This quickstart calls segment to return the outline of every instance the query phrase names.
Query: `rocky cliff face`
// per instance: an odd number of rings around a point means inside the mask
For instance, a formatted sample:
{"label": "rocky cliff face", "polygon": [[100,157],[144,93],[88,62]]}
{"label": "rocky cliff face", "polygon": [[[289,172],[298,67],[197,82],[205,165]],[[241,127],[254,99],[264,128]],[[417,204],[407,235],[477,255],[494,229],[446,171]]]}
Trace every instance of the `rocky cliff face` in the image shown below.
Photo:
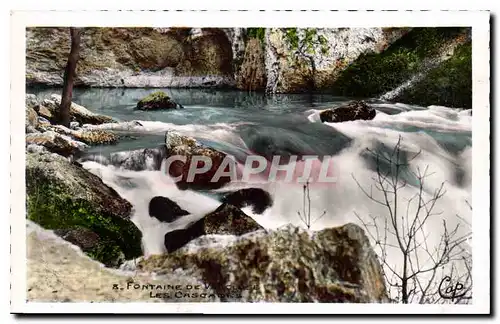
{"label": "rocky cliff face", "polygon": [[[308,91],[311,87],[321,89],[328,86],[338,71],[367,51],[381,51],[405,32],[399,29],[388,31],[381,28],[349,29],[308,29],[286,28],[277,29],[249,28],[85,28],[82,38],[81,54],[77,70],[76,84],[101,87],[229,87],[236,86],[241,90],[265,90],[275,93],[299,92]],[[69,51],[70,41],[68,28],[27,28],[27,84],[62,85],[63,73]]]}
{"label": "rocky cliff face", "polygon": [[357,59],[361,54],[370,53],[379,53],[387,48],[392,43],[406,33],[408,29],[368,28],[336,28],[332,29],[294,28],[283,28],[279,29],[266,29],[266,68],[268,72],[267,91],[274,93],[302,92],[314,90],[329,90],[333,85],[340,72]]}
{"label": "rocky cliff face", "polygon": [[[85,28],[82,38],[80,61],[78,62],[76,84],[100,87],[224,87],[233,86],[232,45],[223,30],[207,28],[199,31],[188,28],[164,29],[142,28]],[[61,85],[63,81],[63,73],[69,51],[70,42],[68,28],[27,28],[27,84]]]}
{"label": "rocky cliff face", "polygon": [[[464,28],[334,28],[328,29],[314,28],[86,28],[83,36],[80,59],[77,69],[77,85],[101,87],[222,87],[278,93],[324,92],[353,97],[381,97],[417,77],[418,81],[428,78],[420,89],[386,97],[390,99],[410,100],[418,104],[422,89],[442,89],[442,95],[434,91],[432,104],[445,104],[467,108],[471,106],[471,91],[463,91],[470,83],[459,81],[464,78],[471,79],[470,50],[466,56],[463,50],[456,53],[450,43],[470,44],[470,29]],[[27,84],[61,85],[70,43],[68,28],[27,28]],[[458,78],[451,78],[443,85],[443,74],[435,69],[450,70],[448,62],[451,58],[452,71]],[[462,41],[454,41],[461,37]]]}

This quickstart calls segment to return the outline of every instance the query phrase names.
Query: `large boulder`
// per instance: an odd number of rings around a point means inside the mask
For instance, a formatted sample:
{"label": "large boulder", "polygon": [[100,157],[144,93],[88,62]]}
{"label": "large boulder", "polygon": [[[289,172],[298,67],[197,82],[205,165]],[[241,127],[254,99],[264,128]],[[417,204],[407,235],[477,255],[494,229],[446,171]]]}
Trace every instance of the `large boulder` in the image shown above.
{"label": "large boulder", "polygon": [[136,108],[140,110],[153,110],[174,109],[184,108],[172,100],[165,92],[161,91],[157,91],[150,94],[142,99],[137,103]]}
{"label": "large boulder", "polygon": [[206,215],[202,218],[189,226],[185,229],[176,230],[166,233],[164,239],[164,243],[166,248],[169,253],[174,252],[196,238],[209,234],[218,234],[241,235],[262,229],[262,227],[250,217],[244,213],[238,208],[232,205],[224,203],[214,211]]}
{"label": "large boulder", "polygon": [[376,115],[376,110],[368,106],[365,102],[361,101],[354,101],[347,104],[337,107],[338,108],[324,110],[320,112],[320,118],[322,122],[330,122],[330,123],[351,121],[356,120],[369,120],[374,119]]}
{"label": "large boulder", "polygon": [[[227,155],[224,153],[202,144],[194,138],[176,133],[178,132],[168,131],[165,136],[166,157],[177,156],[182,156],[186,158],[185,162],[178,160],[174,160],[170,165],[167,171],[173,178],[181,177],[177,184],[180,189],[217,189],[230,182],[231,176],[222,176],[218,179],[212,182],[214,176]],[[188,174],[193,156],[202,156],[208,158],[211,162],[211,166],[209,170],[203,173],[195,174],[193,180],[189,182]],[[203,162],[198,161],[198,167],[203,167]],[[224,171],[229,171],[229,167],[225,167]]]}
{"label": "large boulder", "polygon": [[208,236],[201,237],[186,247],[165,255],[152,256],[139,261],[137,268],[146,271],[153,271],[159,275],[167,275],[176,271],[189,271],[194,277],[199,278],[209,287],[225,297],[220,301],[259,302],[329,302],[372,303],[389,302],[381,267],[365,233],[358,225],[347,224],[339,227],[329,228],[316,232],[308,232],[290,225],[276,230],[260,231],[238,237],[226,236],[219,243],[214,236],[211,242]]}
{"label": "large boulder", "polygon": [[68,238],[83,249],[89,256],[109,266],[117,266],[125,259],[130,259],[142,255],[141,242],[141,233],[130,219],[132,205],[120,196],[116,191],[104,184],[100,178],[85,169],[78,163],[69,161],[60,155],[42,152],[36,153],[28,153],[26,155],[27,218],[47,229],[58,230],[61,235]]}
{"label": "large boulder", "polygon": [[[95,113],[90,111],[86,108],[73,102],[72,101],[70,108],[70,116],[72,121],[76,121],[81,124],[92,124],[96,125],[106,123],[117,123],[112,117]],[[40,102],[40,106],[39,111],[49,110],[51,118],[50,121],[55,122],[53,117],[58,115],[59,107],[61,100],[61,96],[56,94],[52,94],[49,99],[45,99]],[[48,119],[48,115],[43,117]]]}

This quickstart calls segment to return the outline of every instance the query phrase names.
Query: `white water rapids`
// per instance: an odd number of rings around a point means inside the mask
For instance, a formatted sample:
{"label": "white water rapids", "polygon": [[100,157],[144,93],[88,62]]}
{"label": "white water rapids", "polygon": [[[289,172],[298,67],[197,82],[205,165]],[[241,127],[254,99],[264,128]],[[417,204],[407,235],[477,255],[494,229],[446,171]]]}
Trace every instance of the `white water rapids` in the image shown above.
{"label": "white water rapids", "polygon": [[[471,111],[437,106],[423,107],[381,102],[369,104],[378,111],[374,120],[321,124],[318,114],[320,110],[337,103],[337,99],[305,103],[290,96],[268,102],[258,96],[241,99],[240,93],[228,103],[218,96],[204,102],[198,98],[183,101],[177,96],[186,109],[178,111],[150,113],[132,111],[133,104],[143,93],[132,94],[122,106],[99,111],[126,120],[138,120],[140,125],[123,127],[135,134],[152,135],[161,143],[164,131],[172,130],[196,137],[216,148],[241,157],[256,152],[265,156],[303,154],[332,155],[337,181],[333,184],[310,184],[311,219],[326,214],[310,226],[314,231],[351,222],[361,225],[356,213],[366,222],[375,219],[379,230],[383,230],[389,215],[387,207],[373,201],[364,194],[359,185],[369,191],[372,185],[374,199],[383,199],[382,192],[375,190],[376,169],[367,158],[365,149],[393,148],[401,136],[401,149],[408,157],[420,152],[408,165],[412,172],[427,170],[429,175],[424,180],[422,198],[427,201],[443,182],[445,194],[434,204],[432,216],[423,224],[419,239],[426,237],[426,249],[417,253],[421,263],[432,262],[427,253],[439,245],[444,236],[443,220],[449,230],[457,228],[455,237],[466,237],[471,231],[471,194],[472,162]],[[166,232],[182,228],[217,208],[220,204],[215,195],[189,190],[179,190],[164,170],[133,171],[88,160],[82,164],[134,205],[133,221],[143,233],[144,255],[164,253],[164,236]],[[231,183],[218,191],[234,190],[244,187],[261,187],[270,193],[274,204],[261,215],[253,214],[249,207],[242,210],[265,228],[273,229],[289,224],[306,226],[297,213],[303,211],[303,185],[298,183],[279,182],[258,184]],[[148,202],[154,195],[167,197],[192,214],[180,218],[172,223],[162,223],[148,214]],[[403,224],[416,213],[418,199],[409,200],[419,192],[418,181],[407,176],[408,185],[398,190],[397,201],[398,206],[397,217]],[[388,265],[402,264],[402,254],[396,249],[388,249]],[[144,148],[149,137],[140,137],[122,151]],[[92,108],[90,100],[82,92],[79,103]],[[395,237],[388,235],[388,245],[398,245]],[[471,248],[466,241],[463,245],[466,250]],[[119,128],[121,124],[111,126]]]}

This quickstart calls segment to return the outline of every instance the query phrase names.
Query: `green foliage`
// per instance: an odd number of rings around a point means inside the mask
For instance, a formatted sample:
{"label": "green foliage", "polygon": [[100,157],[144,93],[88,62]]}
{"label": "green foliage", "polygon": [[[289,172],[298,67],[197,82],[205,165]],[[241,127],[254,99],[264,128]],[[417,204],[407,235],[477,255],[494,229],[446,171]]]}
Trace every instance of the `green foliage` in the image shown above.
{"label": "green foliage", "polygon": [[299,42],[299,38],[297,34],[297,28],[287,28],[285,31],[285,36],[287,39],[293,51],[298,49]]}
{"label": "green foliage", "polygon": [[322,35],[318,35],[317,40],[318,42],[321,46],[321,52],[324,56],[325,55],[328,53],[329,48],[327,39]]}
{"label": "green foliage", "polygon": [[472,108],[472,48],[471,43],[467,43],[456,48],[452,57],[434,69],[430,71],[424,79],[412,87],[401,93],[398,99],[405,102],[426,105],[438,104],[447,106],[463,108]]}
{"label": "green foliage", "polygon": [[[114,264],[116,261],[115,257],[122,254],[128,259],[142,255],[142,250],[140,245],[141,239],[141,232],[130,222],[120,218],[102,214],[99,210],[88,201],[81,199],[77,199],[66,192],[61,188],[53,184],[42,181],[32,182],[27,185],[27,218],[39,224],[46,229],[69,229],[79,227],[84,227],[94,232],[103,240],[97,250],[88,252],[89,256],[94,257],[99,261],[107,265]],[[29,179],[37,179],[33,175]]]}
{"label": "green foliage", "polygon": [[319,45],[321,53],[325,56],[328,52],[329,48],[327,39],[322,35],[318,35],[316,28],[308,28],[304,29],[303,38],[299,37],[298,33],[297,28],[286,28],[285,31],[285,36],[288,42],[291,49],[295,51],[299,49],[299,45],[301,45],[301,49],[304,53],[311,54],[311,55],[315,54],[315,45]]}
{"label": "green foliage", "polygon": [[262,44],[266,43],[265,42],[265,28],[247,28],[247,37],[250,38],[255,38],[261,41]]}
{"label": "green foliage", "polygon": [[337,79],[333,91],[337,95],[357,97],[372,97],[380,95],[395,88],[413,75],[418,69],[424,58],[435,55],[437,51],[444,42],[463,32],[464,28],[441,27],[443,28],[415,28],[400,39],[392,44],[389,48],[380,54],[372,53],[362,55],[353,63],[346,68]]}
{"label": "green foliage", "polygon": [[306,28],[308,29],[305,29],[304,37],[303,41],[305,45],[305,52],[309,54],[314,54],[314,35],[315,37],[317,33],[316,29],[310,28]]}

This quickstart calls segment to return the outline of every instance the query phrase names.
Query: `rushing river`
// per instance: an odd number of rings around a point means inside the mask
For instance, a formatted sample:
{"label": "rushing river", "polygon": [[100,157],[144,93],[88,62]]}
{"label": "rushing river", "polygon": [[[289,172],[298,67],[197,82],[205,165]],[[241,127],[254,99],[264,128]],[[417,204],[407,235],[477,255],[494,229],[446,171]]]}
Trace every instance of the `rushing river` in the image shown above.
{"label": "rushing river", "polygon": [[[75,89],[73,100],[93,111],[112,116],[123,121],[138,120],[142,126],[134,129],[132,137],[114,145],[89,148],[89,153],[106,155],[112,152],[157,147],[163,143],[165,130],[174,130],[194,137],[206,144],[242,159],[248,154],[258,154],[269,158],[277,154],[284,158],[294,155],[331,155],[336,181],[327,185],[310,185],[311,218],[326,214],[310,226],[312,230],[354,222],[360,224],[356,214],[368,220],[374,215],[381,229],[388,216],[387,208],[369,199],[359,187],[369,188],[375,184],[376,167],[365,149],[380,149],[389,154],[401,137],[402,155],[417,157],[408,160],[411,171],[424,170],[428,167],[422,195],[428,199],[443,182],[446,193],[434,205],[435,216],[429,217],[423,228],[429,235],[427,244],[436,246],[443,237],[443,219],[451,229],[461,222],[457,235],[465,235],[470,230],[472,212],[470,208],[472,160],[471,111],[437,106],[423,107],[372,100],[368,102],[378,111],[374,120],[338,123],[320,123],[318,111],[347,101],[347,99],[324,95],[282,95],[266,96],[262,94],[230,91],[185,90],[163,89],[176,101],[186,108],[179,110],[146,112],[134,110],[135,104],[143,97],[150,93],[152,89]],[[179,228],[215,209],[220,204],[214,192],[199,192],[178,189],[164,172],[155,170],[133,171],[89,161],[83,165],[99,176],[135,206],[133,220],[144,234],[144,251],[146,255],[164,252],[163,237],[166,232]],[[220,190],[260,186],[273,196],[274,204],[261,215],[256,215],[248,208],[243,210],[266,228],[275,228],[289,223],[304,226],[298,214],[304,208],[302,184],[277,182],[261,184],[232,183]],[[162,223],[148,215],[148,200],[157,195],[169,197],[192,214],[170,224]],[[398,217],[415,214],[417,204],[407,202],[418,192],[418,182],[410,172],[400,177],[408,184],[399,190],[397,198],[399,206]],[[58,89],[28,91],[43,94],[58,93]]]}

